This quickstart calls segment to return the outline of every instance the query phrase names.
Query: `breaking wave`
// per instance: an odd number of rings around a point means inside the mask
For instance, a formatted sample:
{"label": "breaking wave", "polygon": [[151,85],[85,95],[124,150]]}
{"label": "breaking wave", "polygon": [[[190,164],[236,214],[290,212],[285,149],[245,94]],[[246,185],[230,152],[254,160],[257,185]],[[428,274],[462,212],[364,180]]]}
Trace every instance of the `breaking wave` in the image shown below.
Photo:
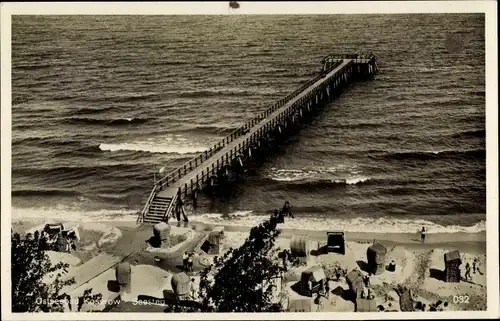
{"label": "breaking wave", "polygon": [[458,158],[456,157],[465,158],[474,158],[485,157],[486,150],[482,149],[474,149],[472,150],[449,150],[427,151],[415,151],[381,152],[377,152],[373,153],[369,157],[378,159],[380,158],[398,160],[405,160],[409,159],[418,160],[430,160],[435,159]]}
{"label": "breaking wave", "polygon": [[35,220],[39,219],[48,220],[61,220],[66,218],[74,222],[90,222],[94,223],[96,222],[119,221],[135,221],[137,218],[137,211],[125,209],[111,210],[106,209],[96,210],[86,210],[63,205],[58,205],[54,207],[24,208],[19,208],[13,207],[11,212],[13,219],[22,220]]}
{"label": "breaking wave", "polygon": [[287,182],[292,184],[304,186],[307,185],[330,185],[334,184],[347,185],[353,185],[370,180],[370,177],[358,175],[360,172],[356,166],[338,166],[336,167],[316,167],[308,169],[278,169],[272,168],[268,176],[271,180],[279,182]]}
{"label": "breaking wave", "polygon": [[132,118],[134,117],[126,118],[108,119],[104,119],[84,117],[71,117],[64,120],[65,123],[74,124],[82,124],[97,125],[116,126],[136,124],[143,124],[149,121],[149,118]]}
{"label": "breaking wave", "polygon": [[[451,225],[446,226],[422,219],[404,219],[384,217],[380,218],[356,218],[346,219],[308,216],[291,218],[278,226],[283,229],[292,229],[314,231],[343,230],[347,232],[390,233],[415,233],[424,225],[430,234],[435,233],[454,233],[458,232],[469,233],[476,233],[486,231],[486,221],[483,220],[471,226]],[[122,209],[116,210],[85,210],[60,205],[52,208],[45,207],[39,208],[12,208],[12,220],[61,220],[61,218],[70,218],[74,222],[136,222],[138,211]],[[191,221],[206,224],[215,224],[219,225],[252,227],[264,221],[269,216],[257,215],[252,211],[241,210],[225,215],[218,213],[206,213],[198,215],[190,215]]]}
{"label": "breaking wave", "polygon": [[198,146],[187,146],[157,145],[149,143],[127,143],[111,144],[101,143],[98,148],[103,151],[110,151],[112,152],[121,150],[134,151],[141,151],[153,153],[181,154],[194,154],[202,152],[206,150],[206,147]]}
{"label": "breaking wave", "polygon": [[[481,232],[486,230],[486,222],[483,220],[471,226],[450,225],[446,226],[422,219],[413,220],[409,219],[383,218],[360,218],[342,219],[322,217],[298,217],[286,220],[284,224],[278,224],[281,229],[292,229],[318,231],[341,230],[348,232],[389,233],[415,233],[424,225],[429,233],[453,233],[457,232],[474,233]],[[251,227],[263,222],[268,216],[256,215],[251,211],[239,211],[240,215],[229,214],[229,220],[227,215],[212,213],[207,213],[191,217],[193,221],[208,224],[213,224]]]}

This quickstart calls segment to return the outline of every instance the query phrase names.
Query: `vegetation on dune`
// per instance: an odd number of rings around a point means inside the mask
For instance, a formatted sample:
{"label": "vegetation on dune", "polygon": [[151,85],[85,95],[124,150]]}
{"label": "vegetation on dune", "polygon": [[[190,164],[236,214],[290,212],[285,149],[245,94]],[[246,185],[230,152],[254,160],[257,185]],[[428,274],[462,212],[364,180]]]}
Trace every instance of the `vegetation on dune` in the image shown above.
{"label": "vegetation on dune", "polygon": [[215,258],[213,264],[205,269],[201,274],[200,289],[201,305],[192,307],[170,306],[164,312],[278,312],[283,311],[282,305],[272,301],[273,284],[272,280],[283,272],[283,268],[277,259],[277,250],[274,243],[280,232],[277,228],[280,218],[274,216],[259,225],[252,228],[244,244],[236,249],[232,248],[222,256]]}
{"label": "vegetation on dune", "polygon": [[[54,265],[50,260],[46,252],[45,240],[40,236],[38,230],[34,234],[28,233],[23,240],[18,233],[11,232],[11,252],[12,312],[63,312],[65,308],[65,301],[68,297],[65,293],[61,293],[62,288],[75,284],[74,278],[64,279],[64,276],[68,271],[69,264],[60,262]],[[77,310],[81,309],[84,303],[97,302],[101,300],[102,294],[97,294],[91,295],[92,289],[87,289],[82,296],[78,298],[78,305]]]}

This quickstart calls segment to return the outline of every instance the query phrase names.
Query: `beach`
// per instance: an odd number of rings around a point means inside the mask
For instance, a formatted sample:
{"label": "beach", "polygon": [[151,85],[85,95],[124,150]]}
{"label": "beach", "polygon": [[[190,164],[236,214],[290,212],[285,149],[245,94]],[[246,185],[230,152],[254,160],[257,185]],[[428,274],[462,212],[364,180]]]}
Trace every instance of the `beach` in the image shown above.
{"label": "beach", "polygon": [[[377,296],[377,305],[391,304],[392,309],[398,309],[397,299],[394,290],[399,283],[413,288],[419,301],[429,304],[441,300],[449,304],[448,311],[469,310],[484,310],[486,306],[486,275],[473,274],[471,282],[449,283],[432,274],[444,270],[443,254],[457,249],[462,257],[462,264],[471,263],[474,258],[478,258],[484,274],[486,265],[486,236],[484,232],[474,233],[442,233],[428,234],[424,243],[420,243],[418,233],[379,233],[345,232],[346,250],[345,254],[329,253],[325,255],[310,255],[305,266],[291,269],[286,274],[282,283],[282,288],[289,300],[293,300],[303,298],[292,289],[300,277],[301,271],[310,266],[321,266],[327,275],[333,275],[331,267],[339,265],[348,270],[359,269],[366,260],[368,247],[375,243],[383,245],[387,250],[386,262],[395,261],[397,265],[396,271],[372,276],[372,287]],[[200,251],[200,239],[215,227],[199,222],[184,223],[170,222],[173,235],[187,235],[182,242],[172,247],[172,250],[153,249],[145,242],[152,234],[152,225],[139,226],[136,222],[103,222],[98,223],[70,222],[61,222],[66,226],[78,226],[85,246],[70,253],[51,253],[51,259],[70,263],[70,270],[80,268],[77,274],[86,274],[81,271],[86,270],[89,278],[80,282],[92,287],[95,293],[102,293],[110,302],[119,296],[105,286],[114,276],[114,267],[122,259],[131,263],[133,267],[133,289],[131,294],[121,295],[119,302],[108,306],[102,304],[99,310],[143,312],[150,311],[161,311],[165,307],[161,304],[141,304],[136,301],[143,297],[163,299],[163,291],[171,291],[170,278],[177,273],[182,272],[180,254],[187,249],[196,251],[195,272],[207,267],[200,263],[204,260],[210,263],[210,256]],[[330,288],[334,290],[326,301],[321,303],[321,309],[313,303],[311,308],[315,311],[354,311],[354,303],[344,297],[350,287],[344,281],[337,282],[330,280]],[[312,253],[327,242],[326,231],[317,231],[294,229],[282,229],[274,247],[281,249],[290,249],[290,240],[294,237],[303,237],[310,241]],[[224,237],[221,243],[221,253],[242,245],[248,236],[249,227],[229,225],[224,227]],[[13,230],[20,233],[33,230],[43,224],[42,220],[21,221],[13,221]],[[458,295],[467,295],[469,304],[456,304]],[[84,289],[76,287],[72,293],[80,293]],[[162,261],[157,261],[157,257],[163,257]],[[462,265],[462,277],[465,272]]]}

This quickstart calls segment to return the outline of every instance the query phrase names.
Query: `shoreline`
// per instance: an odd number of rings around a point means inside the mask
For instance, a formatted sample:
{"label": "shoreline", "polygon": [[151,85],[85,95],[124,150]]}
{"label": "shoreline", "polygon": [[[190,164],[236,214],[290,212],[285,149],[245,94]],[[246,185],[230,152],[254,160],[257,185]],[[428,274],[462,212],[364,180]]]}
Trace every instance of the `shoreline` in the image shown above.
{"label": "shoreline", "polygon": [[[326,274],[332,275],[334,266],[339,265],[349,271],[357,270],[366,272],[367,251],[374,240],[386,248],[387,253],[385,259],[396,263],[397,269],[395,273],[388,272],[372,276],[373,291],[376,295],[376,304],[387,305],[389,301],[399,311],[399,302],[394,291],[397,284],[403,284],[415,291],[416,300],[429,304],[438,300],[450,302],[450,311],[471,310],[484,310],[486,302],[484,298],[486,294],[486,274],[474,275],[472,280],[456,283],[445,282],[441,275],[445,268],[443,256],[450,251],[458,250],[464,263],[479,257],[481,267],[486,265],[486,232],[470,233],[461,232],[428,234],[425,243],[421,243],[417,233],[394,233],[344,232],[346,253],[340,254],[332,253],[320,254],[316,250],[327,243],[326,231],[283,228],[278,225],[281,233],[276,240],[275,247],[280,250],[290,248],[293,236],[306,236],[311,250],[304,267],[291,268],[282,281],[281,293],[287,296],[289,300],[303,299],[310,300],[292,288],[300,279],[301,271],[307,268],[320,266]],[[153,224],[140,224],[130,221],[114,221],[104,220],[97,222],[78,222],[83,230],[92,229],[99,225],[119,231],[120,236],[111,244],[96,248],[88,257],[79,255],[80,250],[70,253],[52,253],[55,259],[67,261],[78,258],[80,263],[72,267],[73,273],[90,276],[90,280],[82,279],[72,293],[79,293],[85,289],[85,284],[91,284],[94,289],[108,298],[114,298],[117,294],[110,291],[105,285],[114,278],[114,271],[109,263],[116,263],[117,258],[127,259],[133,266],[134,292],[115,306],[111,307],[111,312],[146,312],[143,307],[134,305],[132,301],[143,295],[161,298],[167,284],[164,278],[182,272],[182,253],[199,247],[202,241],[215,226],[224,226],[225,237],[221,241],[220,256],[231,248],[237,248],[245,242],[252,227],[218,224],[171,222],[172,230],[192,230],[196,236],[191,241],[189,237],[175,253],[170,254],[159,251],[148,251],[145,242],[153,233]],[[355,303],[339,293],[345,293],[349,287],[347,283],[338,280],[332,281],[333,294],[324,303],[324,311],[338,312],[355,310]],[[12,220],[13,231],[26,232],[45,223],[43,219]],[[213,257],[202,252],[197,252],[193,271],[198,273],[206,266],[201,259],[209,260]],[[453,304],[452,298],[455,293],[466,293],[470,296],[470,303],[467,307]],[[94,269],[109,264],[105,273],[93,277]],[[76,222],[57,220],[66,225],[70,226]],[[319,308],[312,300],[310,304],[313,310]],[[463,281],[465,271],[463,268],[460,275]],[[87,236],[94,235],[88,232]]]}
{"label": "shoreline", "polygon": [[[448,248],[451,250],[457,249],[471,253],[486,254],[486,231],[472,233],[459,232],[439,233],[427,233],[425,243],[421,243],[417,233],[391,233],[369,232],[344,232],[345,238],[347,242],[371,243],[375,240],[388,246],[403,245],[410,248],[426,249],[440,247]],[[313,241],[323,242],[326,243],[326,234],[327,230],[314,230],[287,228],[280,228],[281,231],[280,238],[290,238],[296,235],[309,237]],[[226,232],[234,232],[249,233],[251,229],[250,226],[217,224],[210,224],[193,221],[186,224],[191,228],[209,230],[216,226],[223,226]],[[27,230],[35,226],[47,221],[41,218],[31,218],[21,219],[17,218],[12,220],[12,224],[15,231],[20,229],[13,226],[22,226],[22,230]],[[131,221],[114,221],[104,220],[92,223],[109,225],[126,231],[135,229],[141,225]],[[186,226],[183,222],[175,222],[172,226]],[[62,220],[60,221],[73,222],[70,220]],[[84,225],[88,222],[80,222]]]}

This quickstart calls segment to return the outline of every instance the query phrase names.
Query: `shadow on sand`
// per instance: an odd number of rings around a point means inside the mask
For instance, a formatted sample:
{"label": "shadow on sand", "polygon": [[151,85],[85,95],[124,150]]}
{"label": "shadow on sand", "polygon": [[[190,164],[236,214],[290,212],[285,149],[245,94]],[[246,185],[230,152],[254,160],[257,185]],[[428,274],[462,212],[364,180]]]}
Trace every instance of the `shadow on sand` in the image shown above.
{"label": "shadow on sand", "polygon": [[353,301],[352,297],[352,293],[348,290],[344,290],[342,287],[338,286],[331,292],[334,294],[340,297],[344,300],[349,301]]}
{"label": "shadow on sand", "polygon": [[432,268],[428,271],[430,272],[430,277],[441,281],[445,281],[445,272],[441,270]]}
{"label": "shadow on sand", "polygon": [[369,267],[367,262],[361,260],[357,260],[356,262],[361,270],[368,273],[369,271]]}
{"label": "shadow on sand", "polygon": [[325,245],[317,249],[315,249],[310,251],[310,255],[317,256],[328,254],[328,250],[326,245]]}
{"label": "shadow on sand", "polygon": [[108,291],[117,293],[120,292],[120,288],[119,283],[115,280],[108,280],[107,287]]}
{"label": "shadow on sand", "polygon": [[306,294],[302,293],[301,284],[301,282],[299,281],[297,282],[293,285],[291,287],[292,290],[301,295],[305,295]]}

